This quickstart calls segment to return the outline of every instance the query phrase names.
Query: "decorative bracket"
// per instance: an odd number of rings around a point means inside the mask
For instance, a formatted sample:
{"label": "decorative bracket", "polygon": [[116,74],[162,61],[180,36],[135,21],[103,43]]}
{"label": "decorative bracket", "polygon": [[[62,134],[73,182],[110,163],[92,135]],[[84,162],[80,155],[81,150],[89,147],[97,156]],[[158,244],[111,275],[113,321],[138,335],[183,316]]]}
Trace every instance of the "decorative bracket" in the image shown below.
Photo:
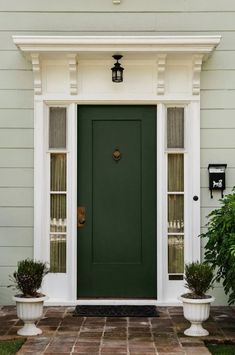
{"label": "decorative bracket", "polygon": [[67,56],[68,60],[69,70],[69,78],[70,94],[72,95],[76,95],[78,90],[77,70],[77,55],[75,54],[68,54]]}
{"label": "decorative bracket", "polygon": [[199,95],[200,93],[200,78],[202,63],[202,55],[194,55],[192,58],[192,72],[193,70],[192,77],[192,94],[195,95]]}
{"label": "decorative bracket", "polygon": [[42,85],[41,72],[40,57],[38,53],[32,53],[31,55],[32,67],[34,78],[34,91],[35,95],[41,95],[42,93]]}
{"label": "decorative bracket", "polygon": [[157,70],[158,74],[157,83],[157,94],[160,95],[164,95],[165,91],[165,78],[166,60],[166,56],[165,54],[163,55],[159,55],[157,61]]}

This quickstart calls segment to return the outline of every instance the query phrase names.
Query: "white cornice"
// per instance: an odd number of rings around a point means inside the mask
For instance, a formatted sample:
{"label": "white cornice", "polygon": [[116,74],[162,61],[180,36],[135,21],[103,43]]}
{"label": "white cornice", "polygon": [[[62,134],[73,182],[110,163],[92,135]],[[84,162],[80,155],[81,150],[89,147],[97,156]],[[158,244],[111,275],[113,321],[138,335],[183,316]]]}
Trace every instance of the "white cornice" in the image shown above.
{"label": "white cornice", "polygon": [[13,36],[13,41],[22,52],[29,53],[43,53],[47,54],[52,53],[63,53],[67,52],[71,53],[92,52],[111,52],[118,51],[125,52],[168,53],[182,53],[202,54],[204,60],[211,53],[220,42],[221,36]]}

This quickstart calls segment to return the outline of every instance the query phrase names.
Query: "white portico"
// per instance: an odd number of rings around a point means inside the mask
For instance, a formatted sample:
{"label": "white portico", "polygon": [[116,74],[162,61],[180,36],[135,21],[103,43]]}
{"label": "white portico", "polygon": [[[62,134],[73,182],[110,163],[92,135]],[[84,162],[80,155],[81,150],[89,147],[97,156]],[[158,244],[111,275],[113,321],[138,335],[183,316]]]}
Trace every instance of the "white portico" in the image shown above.
{"label": "white portico", "polygon": [[[192,196],[200,196],[200,75],[202,62],[207,59],[220,40],[220,36],[95,36],[91,37],[49,36],[13,36],[14,42],[28,59],[32,61],[32,67],[34,75],[34,92],[35,128],[34,145],[35,152],[34,199],[34,258],[50,262],[51,234],[50,195],[50,164],[51,154],[57,154],[58,150],[52,150],[48,147],[50,107],[66,108],[67,145],[58,152],[66,156],[67,187],[63,193],[66,197],[66,229],[62,233],[66,241],[65,271],[52,273],[47,276],[44,286],[45,292],[49,295],[51,304],[102,303],[137,303],[172,304],[177,302],[177,296],[182,292],[183,286],[182,272],[170,272],[169,245],[169,238],[176,236],[182,240],[184,262],[200,259],[200,239],[196,237],[200,234],[200,200],[194,201]],[[152,300],[77,300],[77,294],[77,209],[77,105],[91,105],[157,105],[157,199],[157,236],[157,300]],[[182,147],[170,148],[167,144],[167,120],[169,108],[183,108],[184,143]],[[169,191],[168,184],[169,162],[168,158],[169,154],[181,155],[184,162],[184,187],[182,191]],[[182,195],[183,203],[182,230],[169,219],[169,195]],[[111,81],[112,56],[115,52],[123,55],[122,64],[124,68],[124,82],[116,84]]]}

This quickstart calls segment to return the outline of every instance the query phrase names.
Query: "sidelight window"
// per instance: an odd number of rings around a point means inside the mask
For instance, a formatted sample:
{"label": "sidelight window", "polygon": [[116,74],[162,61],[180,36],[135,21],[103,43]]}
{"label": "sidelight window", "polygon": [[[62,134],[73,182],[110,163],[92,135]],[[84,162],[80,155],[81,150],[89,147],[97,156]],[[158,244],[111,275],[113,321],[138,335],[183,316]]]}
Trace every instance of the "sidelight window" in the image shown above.
{"label": "sidelight window", "polygon": [[67,141],[67,136],[66,129],[67,125],[66,108],[62,107],[50,107],[49,112],[49,140],[48,144],[50,159],[49,158],[50,166],[50,232],[49,230],[50,238],[50,271],[57,273],[66,273],[66,261],[67,229]]}
{"label": "sidelight window", "polygon": [[167,233],[168,255],[168,270],[169,280],[182,280],[184,271],[184,154],[185,145],[184,140],[184,108],[175,107],[167,109],[167,181],[168,179],[167,188]]}

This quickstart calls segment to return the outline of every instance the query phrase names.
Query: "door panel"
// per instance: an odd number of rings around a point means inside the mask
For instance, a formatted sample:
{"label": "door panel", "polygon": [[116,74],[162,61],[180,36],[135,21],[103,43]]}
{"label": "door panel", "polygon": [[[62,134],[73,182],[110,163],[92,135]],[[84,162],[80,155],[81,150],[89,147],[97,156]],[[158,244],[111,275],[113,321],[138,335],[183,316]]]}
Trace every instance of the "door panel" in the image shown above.
{"label": "door panel", "polygon": [[[140,155],[140,137],[141,129],[139,121],[121,121],[95,121],[93,124],[93,221],[93,262],[98,263],[141,263],[141,161],[135,157]],[[112,158],[112,154],[118,144],[121,155],[120,161],[115,162]],[[131,134],[131,143],[128,141]]]}
{"label": "door panel", "polygon": [[[156,297],[156,229],[155,225],[156,215],[156,191],[155,187],[156,147],[155,127],[156,115],[156,108],[152,106],[79,106],[78,111],[78,204],[86,208],[86,221],[84,227],[78,229],[78,297],[128,297],[132,298],[145,297]],[[120,161],[114,160],[113,155],[115,149],[121,153]]]}

